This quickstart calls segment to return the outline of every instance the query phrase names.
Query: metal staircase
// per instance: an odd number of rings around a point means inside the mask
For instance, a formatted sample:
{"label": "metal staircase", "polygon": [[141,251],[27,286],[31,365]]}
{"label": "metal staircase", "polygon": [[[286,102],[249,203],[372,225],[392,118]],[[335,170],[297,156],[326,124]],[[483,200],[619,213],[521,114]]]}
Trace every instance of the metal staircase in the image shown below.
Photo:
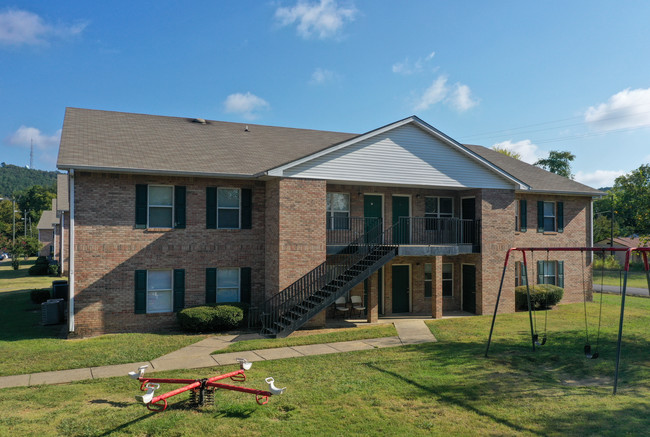
{"label": "metal staircase", "polygon": [[252,308],[249,317],[250,321],[261,323],[261,335],[269,337],[285,337],[300,327],[317,314],[326,309],[340,297],[367,278],[394,257],[397,252],[397,245],[383,243],[385,234],[393,229],[382,232],[381,228],[373,227],[351,243],[337,255],[332,256],[326,261],[286,288],[267,300],[259,310]]}

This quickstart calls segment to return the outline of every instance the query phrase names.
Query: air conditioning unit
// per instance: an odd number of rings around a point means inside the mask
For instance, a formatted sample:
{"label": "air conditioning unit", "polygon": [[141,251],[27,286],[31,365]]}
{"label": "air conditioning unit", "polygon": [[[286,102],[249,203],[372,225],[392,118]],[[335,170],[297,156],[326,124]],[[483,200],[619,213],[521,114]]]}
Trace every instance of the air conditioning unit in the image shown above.
{"label": "air conditioning unit", "polygon": [[63,315],[64,303],[63,299],[51,299],[41,304],[42,325],[50,325],[62,323]]}

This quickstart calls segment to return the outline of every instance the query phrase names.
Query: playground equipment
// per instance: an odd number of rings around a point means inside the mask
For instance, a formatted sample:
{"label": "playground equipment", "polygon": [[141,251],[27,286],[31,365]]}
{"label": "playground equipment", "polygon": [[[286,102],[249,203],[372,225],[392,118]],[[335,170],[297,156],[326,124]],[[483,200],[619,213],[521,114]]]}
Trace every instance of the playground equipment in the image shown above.
{"label": "playground equipment", "polygon": [[[643,260],[649,290],[650,292],[650,267],[648,261],[648,253],[650,253],[650,248],[646,247],[630,248],[616,248],[612,247],[608,248],[594,247],[529,247],[527,248],[512,248],[507,251],[499,289],[496,302],[487,345],[485,354],[486,358],[488,355],[502,291],[505,276],[510,256],[513,251],[519,251],[522,253],[524,269],[526,280],[528,306],[532,348],[534,353],[536,344],[539,345],[539,339],[534,328],[529,285],[527,270],[527,263],[526,252],[531,252],[531,256],[536,251],[548,251],[569,252],[603,252],[607,252],[626,251],[625,261],[623,285],[621,293],[621,305],[619,327],[617,345],[617,351],[613,393],[616,394],[617,390],[620,363],[626,291],[631,253],[637,252],[642,254]],[[586,358],[598,358],[598,351],[592,353],[588,337],[588,328],[586,324],[587,338],[584,350]],[[584,278],[583,280],[583,293],[584,291]]]}
{"label": "playground equipment", "polygon": [[[214,404],[214,393],[216,389],[222,389],[254,394],[259,405],[267,404],[270,396],[283,394],[287,387],[277,388],[272,377],[264,379],[268,385],[269,390],[261,390],[220,383],[218,381],[229,378],[234,381],[241,382],[246,381],[245,370],[251,369],[252,363],[242,358],[236,359],[240,364],[240,370],[235,371],[209,378],[199,379],[149,378],[144,376],[147,365],[139,367],[137,371],[127,373],[131,378],[141,381],[141,390],[146,392],[142,395],[136,396],[136,400],[143,402],[150,411],[159,412],[164,411],[168,406],[167,399],[171,397],[187,391],[190,391],[190,403],[196,407]],[[184,386],[155,397],[155,391],[159,389],[161,383],[184,384]]]}

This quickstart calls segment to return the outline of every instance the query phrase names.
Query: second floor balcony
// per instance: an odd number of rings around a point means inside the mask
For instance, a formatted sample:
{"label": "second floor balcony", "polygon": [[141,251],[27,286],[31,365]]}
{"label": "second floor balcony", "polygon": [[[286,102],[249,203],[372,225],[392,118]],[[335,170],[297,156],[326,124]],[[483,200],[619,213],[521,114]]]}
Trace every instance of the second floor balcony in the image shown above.
{"label": "second floor balcony", "polygon": [[480,220],[470,220],[451,217],[440,218],[426,217],[401,217],[394,223],[385,224],[381,218],[347,217],[329,217],[327,225],[327,237],[328,253],[336,253],[348,245],[353,243],[361,238],[370,239],[379,238],[384,244],[399,245],[398,254],[404,256],[453,255],[464,253],[480,253],[480,246],[481,224]]}

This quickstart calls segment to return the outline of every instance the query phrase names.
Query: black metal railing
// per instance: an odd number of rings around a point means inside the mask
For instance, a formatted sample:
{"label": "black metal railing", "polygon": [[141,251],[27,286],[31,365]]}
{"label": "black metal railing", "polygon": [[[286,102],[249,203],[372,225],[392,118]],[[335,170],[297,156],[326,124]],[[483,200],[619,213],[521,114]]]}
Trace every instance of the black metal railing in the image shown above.
{"label": "black metal railing", "polygon": [[[396,246],[383,244],[385,232],[381,232],[381,221],[379,220],[353,241],[342,251],[327,260],[287,287],[265,301],[260,308],[251,307],[249,314],[249,323],[252,327],[261,326],[264,335],[277,335],[285,331],[292,331],[327,307],[352,286],[360,282],[359,277],[367,275],[376,269],[378,263],[385,264],[384,259],[394,257]],[[392,231],[392,227],[386,231]]]}
{"label": "black metal railing", "polygon": [[381,231],[382,218],[348,217],[327,217],[327,245],[348,245],[357,239],[362,235],[367,233],[371,230]]}
{"label": "black metal railing", "polygon": [[393,244],[404,245],[471,245],[476,246],[480,244],[480,220],[473,220],[454,218],[407,217],[400,217],[397,226],[393,226],[393,234],[389,236],[390,240]]}

